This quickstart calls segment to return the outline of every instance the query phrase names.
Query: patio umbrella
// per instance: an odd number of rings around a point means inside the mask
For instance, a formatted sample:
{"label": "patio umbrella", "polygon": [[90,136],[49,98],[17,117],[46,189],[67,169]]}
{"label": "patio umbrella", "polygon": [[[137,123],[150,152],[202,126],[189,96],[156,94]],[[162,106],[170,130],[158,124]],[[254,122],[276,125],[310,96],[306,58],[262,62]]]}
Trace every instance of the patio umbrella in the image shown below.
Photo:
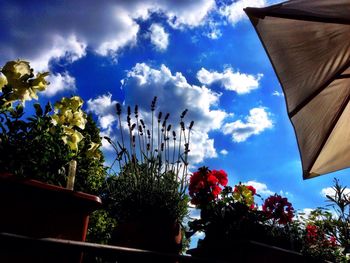
{"label": "patio umbrella", "polygon": [[284,92],[289,117],[294,127],[302,160],[303,178],[306,179],[345,168],[350,167],[350,29],[350,0],[294,0],[263,8],[246,8],[245,10],[257,32],[273,66]]}

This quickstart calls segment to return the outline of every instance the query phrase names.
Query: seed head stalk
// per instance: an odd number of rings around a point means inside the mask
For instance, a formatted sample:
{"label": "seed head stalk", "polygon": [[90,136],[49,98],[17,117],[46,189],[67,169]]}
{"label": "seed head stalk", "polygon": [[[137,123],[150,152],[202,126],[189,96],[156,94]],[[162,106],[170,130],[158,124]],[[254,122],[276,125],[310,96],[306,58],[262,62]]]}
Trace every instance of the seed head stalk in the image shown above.
{"label": "seed head stalk", "polygon": [[[125,149],[125,146],[123,133],[122,126],[121,117],[122,109],[120,104],[118,102],[116,105],[116,109],[118,117],[119,124],[119,128],[121,136],[122,144],[122,153]],[[126,156],[124,154],[124,160],[126,164],[127,161]]]}
{"label": "seed head stalk", "polygon": [[142,150],[141,146],[142,148],[141,137],[140,132],[142,132],[142,128],[139,124],[139,120],[138,116],[139,118],[138,111],[138,105],[135,105],[135,110],[134,110],[136,122],[137,133],[138,135],[139,149],[139,153],[141,161],[142,163],[143,161]]}

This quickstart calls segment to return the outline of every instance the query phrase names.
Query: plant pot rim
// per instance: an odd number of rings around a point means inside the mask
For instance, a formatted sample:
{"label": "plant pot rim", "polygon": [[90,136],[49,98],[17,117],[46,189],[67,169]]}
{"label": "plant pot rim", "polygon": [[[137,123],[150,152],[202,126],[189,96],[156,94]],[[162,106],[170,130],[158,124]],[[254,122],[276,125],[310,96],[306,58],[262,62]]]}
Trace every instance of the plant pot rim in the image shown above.
{"label": "plant pot rim", "polygon": [[2,176],[0,172],[0,183],[10,184],[11,185],[16,185],[30,189],[35,189],[55,195],[58,197],[63,197],[68,198],[82,202],[83,202],[94,210],[100,207],[102,204],[100,197],[82,192],[67,189],[63,187],[49,184],[37,180],[31,179],[16,178],[15,176],[7,176],[9,175]]}

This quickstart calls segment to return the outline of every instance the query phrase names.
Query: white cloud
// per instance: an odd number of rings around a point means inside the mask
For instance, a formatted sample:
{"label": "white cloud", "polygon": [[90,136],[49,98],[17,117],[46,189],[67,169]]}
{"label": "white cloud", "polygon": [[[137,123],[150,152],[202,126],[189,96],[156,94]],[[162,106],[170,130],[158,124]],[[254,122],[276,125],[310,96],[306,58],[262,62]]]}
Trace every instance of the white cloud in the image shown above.
{"label": "white cloud", "polygon": [[254,187],[256,189],[257,193],[263,196],[267,196],[272,195],[275,193],[269,189],[265,183],[258,182],[253,180],[254,181],[249,181],[243,184],[248,185],[250,185]]}
{"label": "white cloud", "polygon": [[219,39],[222,35],[222,34],[221,30],[217,28],[214,28],[210,30],[206,35],[208,38],[213,39]]}
{"label": "white cloud", "polygon": [[222,24],[213,20],[209,20],[207,24],[208,24],[208,29],[204,36],[206,36],[211,39],[216,40],[214,39],[219,39],[222,35],[222,33],[219,27]]}
{"label": "white cloud", "polygon": [[205,22],[209,12],[216,9],[215,0],[181,1],[166,0],[161,2],[152,0],[118,1],[106,1],[100,2],[76,0],[77,1],[60,2],[42,1],[34,8],[30,9],[16,1],[8,1],[2,4],[0,15],[3,19],[2,34],[7,35],[0,43],[0,63],[4,64],[8,60],[19,58],[35,61],[34,65],[37,70],[47,70],[51,59],[63,58],[71,62],[84,56],[87,47],[103,56],[116,57],[124,47],[136,45],[137,41],[137,35],[140,28],[136,21],[138,19],[148,19],[151,13],[158,13],[166,17],[169,24],[175,28],[194,27],[201,25]]}
{"label": "white cloud", "polygon": [[100,41],[92,39],[90,41],[95,47],[97,53],[103,56],[107,56],[109,55],[116,56],[119,51],[124,47],[129,45],[131,46],[136,44],[137,40],[137,34],[139,30],[139,26],[132,18],[128,12],[118,7],[114,7],[113,14],[110,21],[114,24],[107,26],[109,27],[114,26],[114,31],[111,27],[109,32],[106,32],[106,34]]}
{"label": "white cloud", "polygon": [[157,50],[162,51],[166,50],[168,46],[169,42],[169,34],[165,32],[164,28],[161,25],[157,24],[152,24],[150,27],[150,38],[151,42],[155,47]]}
{"label": "white cloud", "polygon": [[229,153],[226,149],[222,149],[220,152],[220,154],[225,155],[227,155]]}
{"label": "white cloud", "polygon": [[46,48],[38,56],[32,57],[29,55],[28,59],[30,59],[31,65],[38,71],[45,71],[49,69],[49,64],[51,60],[63,58],[67,61],[71,63],[81,58],[86,55],[86,43],[80,40],[78,40],[76,36],[72,34],[66,37],[67,38],[55,34],[50,37],[51,46]]}
{"label": "white cloud", "polygon": [[[326,195],[333,197],[335,196],[336,192],[334,188],[332,187],[327,187],[322,189],[320,194],[324,197],[326,197]],[[343,193],[343,194],[349,196],[350,198],[350,188],[345,188],[345,189]]]}
{"label": "white cloud", "polygon": [[250,109],[249,116],[245,117],[245,121],[240,120],[234,121],[236,122],[228,123],[224,124],[222,130],[224,134],[231,134],[233,142],[243,142],[247,140],[250,136],[259,134],[265,130],[273,127],[273,123],[269,116],[269,112],[267,112],[265,108],[261,107]]}
{"label": "white cloud", "polygon": [[96,114],[98,118],[98,122],[102,129],[107,129],[113,125],[113,124],[117,119],[116,111],[115,109],[116,101],[112,101],[112,94],[107,94],[99,96],[97,98],[93,99],[89,99],[87,102],[87,111]]}
{"label": "white cloud", "polygon": [[268,4],[266,0],[237,0],[239,1],[234,1],[232,4],[223,6],[219,11],[222,16],[226,17],[229,22],[233,25],[234,25],[240,21],[248,18],[245,13],[243,9],[247,7],[262,7]]}
{"label": "white cloud", "polygon": [[309,216],[314,209],[310,208],[304,208],[300,211],[297,211],[296,216],[296,220],[301,221],[299,222],[304,222]]}
{"label": "white cloud", "polygon": [[[87,112],[93,113],[97,116],[98,120],[98,124],[101,129],[100,133],[101,137],[107,136],[114,140],[115,136],[113,126],[117,122],[117,117],[115,108],[117,102],[112,100],[112,94],[105,94],[100,96],[99,96],[94,99],[89,99],[87,102]],[[109,151],[113,150],[112,146],[105,140],[102,140],[102,149]]]}
{"label": "white cloud", "polygon": [[[208,133],[213,130],[220,128],[224,119],[228,114],[223,111],[216,108],[221,94],[216,93],[205,87],[199,87],[188,83],[185,77],[179,72],[173,73],[164,64],[159,68],[153,68],[144,63],[138,63],[128,73],[126,78],[123,81],[123,89],[125,93],[125,105],[133,105],[137,104],[142,112],[149,112],[149,106],[154,96],[158,96],[157,111],[168,112],[170,113],[169,121],[179,130],[179,117],[184,109],[188,109],[188,114],[186,115],[187,125],[193,120],[194,126],[191,135],[190,150],[191,164],[202,162],[206,158],[212,158],[218,156],[214,144],[214,140],[209,137]],[[149,121],[149,116],[145,115],[143,118]]]}
{"label": "white cloud", "polygon": [[284,96],[283,92],[280,92],[276,90],[272,93],[273,96],[282,97]]}
{"label": "white cloud", "polygon": [[67,91],[68,90],[73,91],[76,89],[75,82],[75,78],[71,76],[70,76],[68,72],[63,72],[65,73],[58,73],[51,75],[47,78],[50,84],[47,88],[42,94],[49,97],[53,96],[58,93],[63,91]]}
{"label": "white cloud", "polygon": [[216,83],[221,84],[219,85],[227,90],[235,91],[239,94],[243,94],[248,93],[252,90],[259,88],[259,82],[263,74],[259,74],[255,76],[238,72],[234,72],[232,68],[227,68],[222,73],[215,71],[209,71],[205,68],[201,68],[197,73],[197,77],[199,81],[203,84],[210,85]]}
{"label": "white cloud", "polygon": [[207,17],[210,11],[215,10],[216,7],[215,0],[198,0],[196,1],[163,1],[163,3],[159,3],[161,10],[166,10],[165,13],[168,18],[169,24],[175,28],[194,27],[202,25]]}

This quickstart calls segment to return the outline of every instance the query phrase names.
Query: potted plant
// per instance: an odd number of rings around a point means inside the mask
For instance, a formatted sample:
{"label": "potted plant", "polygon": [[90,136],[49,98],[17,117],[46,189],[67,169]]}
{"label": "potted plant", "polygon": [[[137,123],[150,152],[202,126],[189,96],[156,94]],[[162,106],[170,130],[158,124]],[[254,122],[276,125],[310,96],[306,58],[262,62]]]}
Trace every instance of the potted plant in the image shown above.
{"label": "potted plant", "polygon": [[116,151],[115,163],[118,164],[118,172],[108,178],[106,190],[102,197],[110,216],[116,219],[117,225],[112,234],[111,244],[119,245],[165,252],[177,253],[181,252],[181,225],[188,212],[187,179],[188,158],[190,135],[193,122],[186,128],[184,120],[187,110],[182,113],[180,120],[179,132],[176,132],[168,122],[169,114],[164,115],[160,111],[157,120],[155,115],[156,101],[156,96],[151,105],[150,126],[139,116],[143,114],[138,112],[137,105],[132,115],[130,105],[127,109],[125,127],[121,122],[122,110],[121,104],[117,104],[117,113],[119,120],[120,137],[117,142],[108,139]]}
{"label": "potted plant", "polygon": [[282,262],[280,261],[294,262],[298,260],[302,262],[307,262],[307,259],[302,258],[301,254],[291,251],[293,249],[297,250],[298,242],[298,238],[293,236],[293,230],[292,219],[294,215],[294,210],[291,204],[287,199],[276,194],[271,196],[265,200],[260,209],[255,202],[254,197],[259,196],[253,186],[238,184],[233,188],[227,185],[227,174],[222,170],[210,170],[206,167],[202,167],[190,177],[189,193],[191,197],[191,201],[200,211],[200,219],[193,220],[189,224],[190,231],[188,233],[189,237],[199,230],[205,233],[204,239],[198,241],[198,248],[188,251],[192,255],[224,260],[242,262]]}
{"label": "potted plant", "polygon": [[299,223],[303,239],[302,248],[303,254],[307,255],[318,261],[344,262],[348,262],[350,258],[349,252],[350,250],[350,218],[349,211],[350,203],[348,190],[339,183],[339,180],[335,179],[335,182],[331,192],[326,197],[329,204],[333,209],[333,211],[321,207],[313,210],[307,215],[301,213]]}
{"label": "potted plant", "polygon": [[[92,119],[81,110],[83,101],[77,96],[70,98],[64,98],[55,104],[55,113],[51,114],[52,108],[49,103],[43,108],[38,104],[34,104],[35,113],[31,116],[24,113],[24,102],[33,99],[37,99],[37,93],[46,89],[48,72],[40,73],[34,76],[33,71],[28,62],[19,60],[7,62],[0,72],[0,198],[0,204],[2,211],[0,219],[0,232],[7,232],[36,237],[52,237],[84,241],[86,236],[89,214],[100,206],[101,202],[99,197],[81,192],[73,191],[74,179],[77,190],[97,193],[105,177],[105,170],[102,165],[103,159],[99,150],[100,140],[96,133],[96,127]],[[12,257],[10,262],[17,262]]]}

